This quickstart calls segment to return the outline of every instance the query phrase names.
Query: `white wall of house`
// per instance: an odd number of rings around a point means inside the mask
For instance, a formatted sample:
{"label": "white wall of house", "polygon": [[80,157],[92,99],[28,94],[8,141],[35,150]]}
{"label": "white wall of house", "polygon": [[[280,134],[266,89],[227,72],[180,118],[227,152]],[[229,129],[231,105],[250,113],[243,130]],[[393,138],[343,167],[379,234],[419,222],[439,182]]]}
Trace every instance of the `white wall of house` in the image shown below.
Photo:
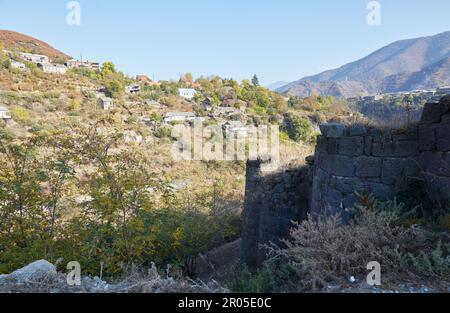
{"label": "white wall of house", "polygon": [[186,99],[192,99],[194,98],[196,94],[196,90],[195,89],[191,89],[182,88],[178,89],[179,95],[179,96]]}
{"label": "white wall of house", "polygon": [[45,73],[62,74],[66,74],[67,71],[67,67],[62,65],[56,64],[41,64],[40,66]]}
{"label": "white wall of house", "polygon": [[113,109],[113,100],[110,98],[99,98],[98,103],[101,108],[106,111],[109,110]]}
{"label": "white wall of house", "polygon": [[11,67],[17,69],[24,69],[26,68],[25,64],[14,60],[11,60]]}
{"label": "white wall of house", "polygon": [[195,120],[195,114],[193,113],[174,113],[172,114],[166,114],[164,118],[164,122],[168,123],[173,122],[182,122],[191,121]]}
{"label": "white wall of house", "polygon": [[0,107],[0,119],[11,119],[11,114],[10,116],[9,110],[3,107]]}
{"label": "white wall of house", "polygon": [[99,70],[100,68],[100,63],[96,62],[85,61],[81,61],[73,59],[67,61],[67,67],[70,68],[83,68],[95,70]]}
{"label": "white wall of house", "polygon": [[49,63],[49,59],[47,56],[43,55],[34,54],[28,53],[21,53],[22,58],[30,62],[35,63]]}

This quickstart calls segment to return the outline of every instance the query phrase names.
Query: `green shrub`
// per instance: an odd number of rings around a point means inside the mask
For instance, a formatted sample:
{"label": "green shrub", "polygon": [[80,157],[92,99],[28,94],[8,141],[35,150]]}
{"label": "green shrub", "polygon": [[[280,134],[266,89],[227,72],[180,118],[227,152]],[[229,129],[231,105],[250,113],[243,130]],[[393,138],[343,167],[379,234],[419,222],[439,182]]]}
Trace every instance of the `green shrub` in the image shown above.
{"label": "green shrub", "polygon": [[311,139],[313,130],[311,122],[306,118],[297,116],[293,114],[288,114],[285,120],[285,124],[283,127],[283,131],[285,131],[293,141],[299,142],[304,141],[302,142],[307,142]]}
{"label": "green shrub", "polygon": [[16,107],[10,110],[11,114],[11,115],[14,120],[20,123],[25,124],[29,124],[31,121],[31,116],[28,110],[24,108],[20,107]]}

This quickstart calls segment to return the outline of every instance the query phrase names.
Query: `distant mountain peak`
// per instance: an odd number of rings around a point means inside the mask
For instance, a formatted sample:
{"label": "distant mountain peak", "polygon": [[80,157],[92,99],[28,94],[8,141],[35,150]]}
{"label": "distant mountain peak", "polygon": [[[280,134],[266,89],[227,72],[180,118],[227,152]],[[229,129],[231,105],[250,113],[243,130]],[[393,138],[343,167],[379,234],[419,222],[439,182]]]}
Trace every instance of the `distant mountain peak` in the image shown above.
{"label": "distant mountain peak", "polygon": [[[450,30],[437,35],[397,41],[376,51],[361,59],[332,70],[325,71],[317,75],[306,77],[277,89],[278,92],[302,96],[313,92],[322,95],[330,95],[340,97],[347,97],[378,93],[388,89],[393,92],[406,90],[395,90],[395,86],[400,86],[409,90],[415,89],[419,86],[424,89],[438,88],[440,84],[450,84],[450,73],[447,69],[445,60],[450,58]],[[432,77],[426,76],[420,72],[433,68]],[[433,77],[433,73],[439,73],[439,78]],[[435,67],[442,63],[442,70]],[[424,81],[419,81],[421,76]],[[412,82],[409,86],[407,82]]]}
{"label": "distant mountain peak", "polygon": [[274,83],[273,83],[266,87],[268,89],[272,91],[274,91],[283,86],[287,85],[289,83],[284,81],[279,81]]}

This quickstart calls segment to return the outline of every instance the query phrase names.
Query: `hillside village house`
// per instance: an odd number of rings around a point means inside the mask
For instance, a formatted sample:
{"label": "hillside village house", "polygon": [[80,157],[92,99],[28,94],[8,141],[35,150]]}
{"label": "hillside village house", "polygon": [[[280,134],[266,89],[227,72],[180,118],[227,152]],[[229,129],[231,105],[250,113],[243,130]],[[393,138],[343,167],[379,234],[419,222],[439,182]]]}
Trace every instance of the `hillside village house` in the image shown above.
{"label": "hillside village house", "polygon": [[196,116],[194,113],[190,112],[169,112],[171,113],[166,113],[164,116],[164,121],[165,123],[178,122],[191,122],[195,120]]}
{"label": "hillside village house", "polygon": [[181,97],[190,100],[194,98],[196,94],[196,90],[195,89],[185,88],[179,88],[178,90],[180,98]]}
{"label": "hillside village house", "polygon": [[64,65],[58,64],[42,63],[38,63],[38,67],[42,69],[44,73],[61,74],[66,74],[67,70],[67,67]]}
{"label": "hillside village house", "polygon": [[248,127],[241,122],[239,121],[228,121],[222,126],[227,136],[231,135],[229,136],[237,135],[240,137],[246,137],[248,134]]}
{"label": "hillside village house", "polygon": [[157,108],[161,108],[163,107],[161,103],[157,101],[153,100],[147,100],[143,103],[146,105],[150,107]]}
{"label": "hillside village house", "polygon": [[45,64],[50,63],[50,61],[48,57],[44,55],[35,54],[27,53],[21,53],[21,57],[27,61],[38,64],[38,63]]}
{"label": "hillside village house", "polygon": [[212,104],[210,98],[206,98],[202,101],[202,105],[201,103],[203,109],[208,112],[212,111]]}
{"label": "hillside village house", "polygon": [[133,84],[129,86],[127,86],[125,87],[125,91],[128,93],[137,93],[141,91],[141,88],[139,84]]}
{"label": "hillside village house", "polygon": [[88,69],[96,71],[99,71],[100,69],[100,63],[96,62],[84,61],[80,61],[75,59],[71,59],[66,62],[66,66],[69,68],[81,68]]}
{"label": "hillside village house", "polygon": [[441,87],[436,90],[436,93],[440,95],[446,95],[450,94],[450,86],[444,86],[446,87]]}
{"label": "hillside village house", "polygon": [[98,100],[98,104],[102,110],[106,110],[105,111],[113,109],[113,99],[108,97],[100,97]]}
{"label": "hillside village house", "polygon": [[7,120],[11,119],[12,118],[10,114],[8,109],[2,106],[0,106],[0,119]]}
{"label": "hillside village house", "polygon": [[23,63],[13,60],[11,60],[11,67],[15,69],[26,69],[26,65]]}

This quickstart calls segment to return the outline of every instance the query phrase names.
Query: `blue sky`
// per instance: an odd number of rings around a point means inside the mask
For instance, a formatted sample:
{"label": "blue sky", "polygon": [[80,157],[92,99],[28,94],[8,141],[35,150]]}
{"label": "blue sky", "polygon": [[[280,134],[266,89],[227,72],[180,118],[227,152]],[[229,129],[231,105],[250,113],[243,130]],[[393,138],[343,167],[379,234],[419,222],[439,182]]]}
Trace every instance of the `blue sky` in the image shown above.
{"label": "blue sky", "polygon": [[215,74],[240,80],[258,74],[262,83],[267,84],[277,81],[292,81],[308,75],[339,66],[362,57],[385,45],[397,40],[429,35],[450,30],[450,0],[380,0],[382,26],[369,26],[366,21],[368,0],[175,0],[79,0],[81,7],[81,26],[69,26],[66,22],[68,0],[0,0],[0,28],[21,32],[45,41],[69,55],[78,57],[82,52],[84,59],[103,61],[110,60],[128,75],[146,74],[157,79],[177,79],[180,73],[192,72],[194,76]]}

